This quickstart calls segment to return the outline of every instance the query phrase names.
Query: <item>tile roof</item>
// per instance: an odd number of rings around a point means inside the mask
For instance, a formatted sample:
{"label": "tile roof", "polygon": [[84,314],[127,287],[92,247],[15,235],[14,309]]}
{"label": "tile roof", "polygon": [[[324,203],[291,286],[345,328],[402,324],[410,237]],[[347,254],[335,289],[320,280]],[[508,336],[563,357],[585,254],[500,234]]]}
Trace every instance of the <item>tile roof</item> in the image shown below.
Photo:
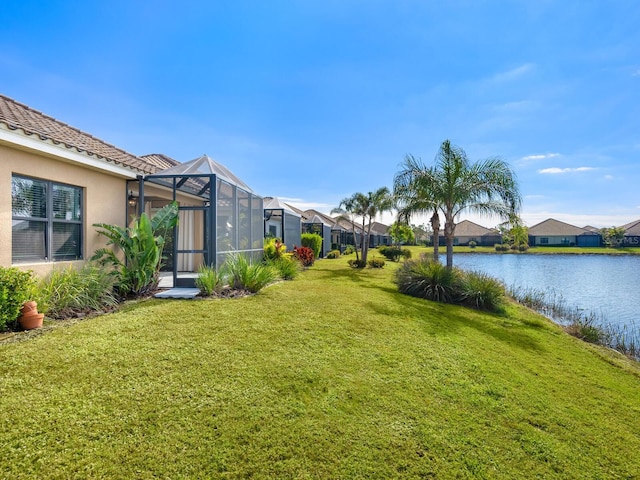
{"label": "tile roof", "polygon": [[625,231],[625,235],[628,236],[640,236],[640,219],[635,221],[634,221],[624,225],[622,227]]}
{"label": "tile roof", "polygon": [[387,235],[389,230],[390,226],[387,225],[377,221],[372,223],[371,233],[374,234],[383,235]]}
{"label": "tile roof", "polygon": [[158,168],[153,163],[119,148],[45,114],[18,102],[0,93],[0,124],[4,124],[8,130],[20,130],[26,135],[44,142],[49,141],[56,145],[61,145],[68,149],[103,159],[108,162],[134,169],[144,173],[155,173]]}
{"label": "tile roof", "polygon": [[595,232],[553,219],[548,219],[529,228],[529,235],[534,236],[574,236],[586,234],[592,234]]}
{"label": "tile roof", "polygon": [[460,237],[480,237],[484,235],[491,234],[496,234],[496,231],[487,228],[475,223],[468,220],[464,220],[455,225],[455,236]]}

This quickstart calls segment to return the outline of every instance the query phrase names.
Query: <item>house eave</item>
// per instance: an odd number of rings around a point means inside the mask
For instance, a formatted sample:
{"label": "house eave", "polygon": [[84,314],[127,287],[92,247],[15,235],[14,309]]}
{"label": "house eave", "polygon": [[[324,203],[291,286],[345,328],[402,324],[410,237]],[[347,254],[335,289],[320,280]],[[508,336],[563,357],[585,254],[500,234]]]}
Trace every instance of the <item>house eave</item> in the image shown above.
{"label": "house eave", "polygon": [[33,138],[35,134],[20,133],[23,131],[16,129],[11,129],[5,124],[0,122],[0,145],[3,145],[21,150],[35,153],[67,162],[81,165],[87,168],[101,171],[128,179],[134,179],[138,175],[144,173],[123,165],[119,165],[103,157],[83,151],[74,150],[61,144],[56,144],[50,139],[43,140],[39,138]]}

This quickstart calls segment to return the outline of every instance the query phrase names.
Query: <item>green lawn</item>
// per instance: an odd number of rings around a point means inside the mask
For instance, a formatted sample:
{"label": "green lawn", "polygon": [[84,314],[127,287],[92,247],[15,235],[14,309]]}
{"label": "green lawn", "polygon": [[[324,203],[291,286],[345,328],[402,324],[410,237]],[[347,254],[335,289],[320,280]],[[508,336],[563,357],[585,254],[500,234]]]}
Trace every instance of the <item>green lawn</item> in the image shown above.
{"label": "green lawn", "polygon": [[320,261],[294,281],[276,284],[251,297],[236,300],[146,301],[127,306],[119,312],[54,328],[39,335],[16,335],[27,340],[0,344],[0,478],[68,479],[73,478],[503,478],[637,478],[640,464],[640,367],[622,356],[579,342],[541,317],[513,304],[506,315],[498,316],[407,297],[396,292],[391,281],[394,264],[379,270],[354,271],[341,259]]}

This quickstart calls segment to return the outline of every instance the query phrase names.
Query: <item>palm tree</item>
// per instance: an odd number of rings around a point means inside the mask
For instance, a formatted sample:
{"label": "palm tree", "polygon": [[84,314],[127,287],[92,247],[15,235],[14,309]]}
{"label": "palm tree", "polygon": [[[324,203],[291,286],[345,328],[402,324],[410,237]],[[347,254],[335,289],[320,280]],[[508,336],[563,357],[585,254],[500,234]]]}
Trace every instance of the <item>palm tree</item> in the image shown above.
{"label": "palm tree", "polygon": [[349,222],[352,227],[353,240],[356,257],[356,261],[359,261],[358,247],[357,242],[356,224],[353,218],[355,216],[360,216],[362,213],[362,208],[363,194],[359,193],[355,193],[350,197],[346,197],[342,199],[338,207],[331,210],[331,214],[338,214],[337,219],[343,219]]}
{"label": "palm tree", "polygon": [[404,169],[395,176],[394,183],[394,194],[398,208],[398,220],[408,224],[411,216],[415,214],[431,214],[430,221],[433,233],[434,259],[438,262],[439,256],[439,238],[440,220],[438,211],[440,207],[438,200],[433,196],[434,190],[431,186],[438,181],[435,169],[426,167],[417,159],[411,155],[406,155],[404,165]]}
{"label": "palm tree", "polygon": [[417,213],[424,213],[428,210],[436,213],[440,211],[445,218],[444,235],[446,240],[447,268],[451,269],[453,265],[453,245],[455,230],[455,218],[465,210],[485,215],[496,215],[507,220],[517,214],[521,204],[521,199],[516,178],[508,164],[499,158],[492,158],[471,163],[462,148],[453,145],[446,139],[442,144],[436,157],[434,166],[429,169],[411,155],[406,158],[402,169],[396,176],[395,183],[405,206],[401,210],[407,216]]}

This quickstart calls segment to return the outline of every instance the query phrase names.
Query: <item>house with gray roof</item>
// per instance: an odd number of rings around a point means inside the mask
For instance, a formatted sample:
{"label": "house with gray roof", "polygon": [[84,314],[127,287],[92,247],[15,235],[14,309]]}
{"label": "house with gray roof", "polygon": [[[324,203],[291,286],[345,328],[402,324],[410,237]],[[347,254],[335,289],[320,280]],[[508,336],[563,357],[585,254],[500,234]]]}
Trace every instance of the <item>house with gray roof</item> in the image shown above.
{"label": "house with gray roof", "polygon": [[622,246],[630,246],[636,247],[640,246],[640,219],[621,226],[625,231]]}
{"label": "house with gray roof", "polygon": [[500,233],[495,229],[490,229],[468,220],[464,220],[456,224],[454,235],[454,245],[469,245],[469,242],[474,242],[478,245],[487,246],[491,246],[502,242]]}
{"label": "house with gray roof", "polygon": [[529,228],[529,242],[530,246],[575,246],[586,247],[601,246],[601,238],[600,234],[588,229],[579,227],[554,219],[548,219]]}

